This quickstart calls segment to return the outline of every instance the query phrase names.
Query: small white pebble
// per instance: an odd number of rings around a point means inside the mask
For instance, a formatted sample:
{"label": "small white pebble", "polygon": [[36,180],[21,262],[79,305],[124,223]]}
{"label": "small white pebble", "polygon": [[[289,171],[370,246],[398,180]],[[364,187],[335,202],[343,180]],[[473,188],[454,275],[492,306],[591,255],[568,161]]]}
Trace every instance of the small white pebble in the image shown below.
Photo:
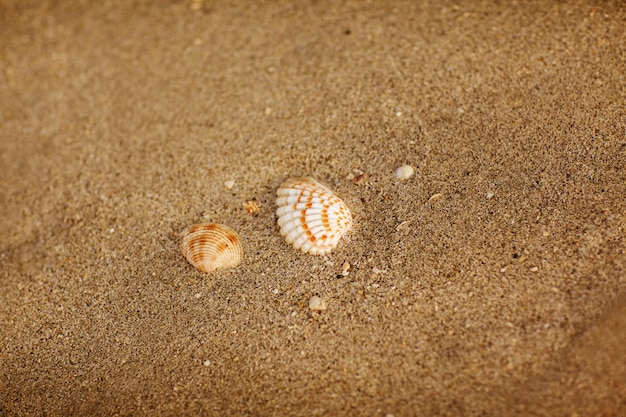
{"label": "small white pebble", "polygon": [[506,272],[506,267],[502,267],[500,270],[501,274],[502,273]]}
{"label": "small white pebble", "polygon": [[202,294],[201,293],[197,293],[193,296],[197,299],[201,298]]}
{"label": "small white pebble", "polygon": [[530,270],[532,272],[536,272],[540,269],[538,267],[534,266],[535,267],[531,267]]}
{"label": "small white pebble", "polygon": [[395,176],[400,179],[405,180],[410,178],[414,173],[414,168],[410,165],[402,165],[395,170]]}
{"label": "small white pebble", "polygon": [[351,267],[350,263],[349,262],[345,262],[342,267],[342,274],[343,276],[347,276],[349,275],[349,271]]}
{"label": "small white pebble", "polygon": [[494,193],[492,192],[487,192],[486,194],[486,198],[489,199],[491,199],[494,195]]}
{"label": "small white pebble", "polygon": [[379,268],[375,267],[374,268],[373,266],[372,271],[374,274],[378,274],[382,272]]}
{"label": "small white pebble", "polygon": [[326,302],[321,298],[318,296],[312,296],[309,301],[309,308],[314,311],[321,311],[326,310],[327,306],[326,307]]}
{"label": "small white pebble", "polygon": [[276,288],[271,291],[275,294],[278,294],[279,292],[280,291]]}
{"label": "small white pebble", "polygon": [[113,234],[115,232],[115,228],[110,228],[109,231],[110,234]]}
{"label": "small white pebble", "polygon": [[203,363],[204,366],[208,366],[207,367],[211,365],[211,361],[207,359],[207,361],[206,359]]}
{"label": "small white pebble", "polygon": [[229,190],[232,189],[235,183],[235,181],[233,180],[229,180],[224,182],[224,186]]}

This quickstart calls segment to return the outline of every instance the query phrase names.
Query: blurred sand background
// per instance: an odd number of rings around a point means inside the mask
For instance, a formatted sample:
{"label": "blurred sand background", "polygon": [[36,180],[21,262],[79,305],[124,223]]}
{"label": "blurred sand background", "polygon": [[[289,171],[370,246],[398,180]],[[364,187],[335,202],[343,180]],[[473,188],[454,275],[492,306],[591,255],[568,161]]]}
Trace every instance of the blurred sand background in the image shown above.
{"label": "blurred sand background", "polygon": [[[626,416],[626,6],[620,1],[265,2],[177,1],[1,1],[0,13],[0,416],[91,416],[297,415],[439,416]],[[351,208],[356,226],[329,257],[312,257],[293,250],[280,236],[275,220],[275,191],[284,178],[307,174],[330,186]],[[224,222],[242,234],[247,257],[237,268],[207,275],[193,269],[179,252],[177,236],[187,225],[202,221]],[[417,174],[404,182],[393,177],[395,167],[412,164]],[[322,314],[310,312],[307,301],[316,294],[329,304]],[[242,207],[247,200],[257,200],[261,212],[251,216]],[[370,177],[357,185],[352,179],[364,172]],[[349,276],[340,275],[344,262],[351,263]]]}

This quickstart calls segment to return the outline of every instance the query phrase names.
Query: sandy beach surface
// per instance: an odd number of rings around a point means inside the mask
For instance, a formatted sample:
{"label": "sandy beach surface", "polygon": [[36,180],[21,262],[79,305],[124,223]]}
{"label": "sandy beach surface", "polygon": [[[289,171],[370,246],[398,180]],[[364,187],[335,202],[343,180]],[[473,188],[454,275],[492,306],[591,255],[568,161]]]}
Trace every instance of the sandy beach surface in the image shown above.
{"label": "sandy beach surface", "polygon": [[[0,416],[579,416],[626,416],[626,5],[619,1],[295,1],[33,1],[1,0],[0,9]],[[276,189],[287,177],[304,175],[318,179],[343,199],[353,214],[354,227],[329,256],[311,256],[292,249],[280,234],[276,221]],[[181,254],[177,239],[184,228],[198,222],[224,223],[240,233],[246,256],[237,267],[206,274],[195,270]],[[406,163],[416,168],[411,179],[397,179],[393,171]],[[328,305],[321,314],[308,308],[313,295]],[[260,212],[251,215],[243,207],[255,200]]]}

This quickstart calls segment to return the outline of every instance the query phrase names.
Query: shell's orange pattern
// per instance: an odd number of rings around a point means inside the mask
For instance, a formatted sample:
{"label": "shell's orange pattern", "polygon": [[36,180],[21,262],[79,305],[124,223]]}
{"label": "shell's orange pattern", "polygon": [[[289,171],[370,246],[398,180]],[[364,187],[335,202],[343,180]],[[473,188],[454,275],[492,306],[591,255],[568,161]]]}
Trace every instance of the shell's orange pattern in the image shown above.
{"label": "shell's orange pattern", "polygon": [[235,231],[224,225],[212,223],[192,225],[184,231],[180,240],[180,247],[183,254],[188,261],[195,267],[201,271],[206,272],[211,272],[219,268],[226,268],[233,267],[240,263],[243,257],[243,249],[239,237]]}
{"label": "shell's orange pattern", "polygon": [[351,214],[348,208],[340,198],[333,194],[331,190],[309,177],[295,177],[286,180],[277,191],[277,213],[280,232],[295,248],[311,254],[326,254],[334,249],[343,235],[351,229],[353,223]]}

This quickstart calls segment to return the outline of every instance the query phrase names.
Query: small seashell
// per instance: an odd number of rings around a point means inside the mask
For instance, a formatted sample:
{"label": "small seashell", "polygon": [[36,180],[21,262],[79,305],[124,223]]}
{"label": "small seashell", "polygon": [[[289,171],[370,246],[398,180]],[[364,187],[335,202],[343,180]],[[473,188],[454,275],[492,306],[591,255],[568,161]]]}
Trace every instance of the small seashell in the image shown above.
{"label": "small seashell", "polygon": [[405,227],[412,222],[410,221],[412,220],[407,220],[403,221],[399,224],[396,227],[396,231],[398,231]]}
{"label": "small seashell", "polygon": [[402,165],[395,170],[395,176],[399,179],[405,180],[410,178],[414,173],[414,168],[410,165]]}
{"label": "small seashell", "polygon": [[441,200],[443,197],[441,193],[436,193],[430,197],[428,201],[430,202],[437,201]]}
{"label": "small seashell", "polygon": [[258,214],[259,210],[259,207],[256,201],[252,200],[248,201],[244,203],[244,208],[248,214]]}
{"label": "small seashell", "polygon": [[241,262],[243,255],[243,251],[240,239],[236,232],[224,225],[212,223],[192,225],[184,231],[181,237],[180,242],[181,251],[188,261],[195,267],[201,271],[206,272],[211,272],[216,269],[233,267]]}
{"label": "small seashell", "polygon": [[353,223],[350,211],[343,201],[335,195],[326,187],[309,177],[294,177],[286,180],[277,190],[277,208],[278,224],[281,228],[280,232],[285,238],[287,242],[306,253],[313,254],[327,254],[333,250],[343,235],[351,229]]}

